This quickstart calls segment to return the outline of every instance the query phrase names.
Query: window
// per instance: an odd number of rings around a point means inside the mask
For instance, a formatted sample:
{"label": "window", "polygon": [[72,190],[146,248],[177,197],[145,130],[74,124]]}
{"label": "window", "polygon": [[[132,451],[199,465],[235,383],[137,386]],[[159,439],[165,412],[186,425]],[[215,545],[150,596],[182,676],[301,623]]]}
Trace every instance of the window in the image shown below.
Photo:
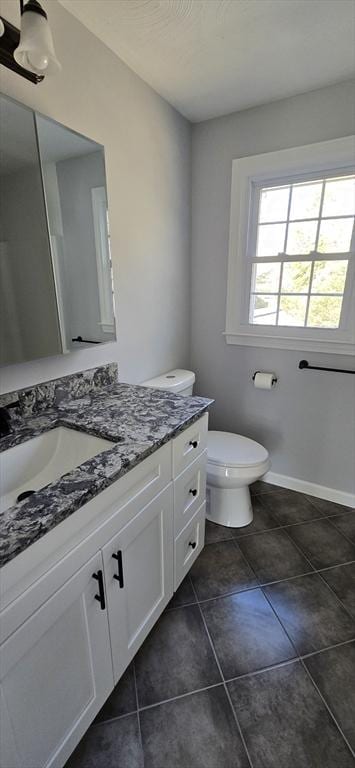
{"label": "window", "polygon": [[354,271],[355,169],[353,145],[350,138],[234,161],[233,171],[226,338],[229,343],[245,344],[354,353],[353,275]]}

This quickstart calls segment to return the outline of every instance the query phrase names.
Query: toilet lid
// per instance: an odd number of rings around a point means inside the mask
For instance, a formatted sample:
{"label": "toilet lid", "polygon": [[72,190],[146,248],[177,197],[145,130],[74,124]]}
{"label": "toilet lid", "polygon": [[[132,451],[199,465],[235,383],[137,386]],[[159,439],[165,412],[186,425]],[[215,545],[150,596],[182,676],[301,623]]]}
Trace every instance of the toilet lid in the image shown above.
{"label": "toilet lid", "polygon": [[234,467],[242,466],[246,467],[255,465],[263,462],[268,459],[268,452],[264,447],[255,441],[246,437],[232,433],[217,431],[208,431],[208,462],[215,465]]}

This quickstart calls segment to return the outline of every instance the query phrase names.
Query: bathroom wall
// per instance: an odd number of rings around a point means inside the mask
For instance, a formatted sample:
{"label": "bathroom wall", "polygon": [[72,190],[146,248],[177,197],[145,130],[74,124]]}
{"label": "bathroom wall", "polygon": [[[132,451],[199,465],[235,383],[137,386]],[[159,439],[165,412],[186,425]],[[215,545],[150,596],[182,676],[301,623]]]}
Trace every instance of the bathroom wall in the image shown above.
{"label": "bathroom wall", "polygon": [[[211,416],[211,427],[240,432],[264,443],[271,453],[274,472],[348,492],[354,491],[355,441],[355,377],[338,374],[298,371],[299,360],[306,357],[316,363],[339,367],[354,367],[354,358],[269,349],[229,346],[224,342],[226,292],[232,159],[339,137],[355,133],[353,83],[344,83],[198,124],[193,127],[192,217],[192,330],[191,367],[197,372],[197,393],[217,398]],[[275,371],[279,379],[276,390],[269,392],[254,389],[251,382],[251,374],[258,369]]]}
{"label": "bathroom wall", "polygon": [[[170,368],[188,365],[190,288],[189,281],[190,168],[190,125],[81,24],[54,0],[42,0],[51,24],[58,56],[62,64],[62,72],[36,86],[1,66],[0,87],[3,92],[105,145],[112,250],[118,321],[118,342],[30,363],[2,368],[0,372],[0,391],[6,391],[94,366],[107,361],[118,361],[121,380],[137,382]],[[13,0],[0,0],[0,14],[19,27],[18,3]]]}

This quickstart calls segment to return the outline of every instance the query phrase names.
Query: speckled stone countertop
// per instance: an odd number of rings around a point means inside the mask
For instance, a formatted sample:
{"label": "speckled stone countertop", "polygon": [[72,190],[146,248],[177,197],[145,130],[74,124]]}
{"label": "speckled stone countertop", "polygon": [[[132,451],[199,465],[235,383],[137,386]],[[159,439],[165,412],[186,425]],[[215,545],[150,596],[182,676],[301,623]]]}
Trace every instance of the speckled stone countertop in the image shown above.
{"label": "speckled stone countertop", "polygon": [[64,426],[113,441],[115,446],[91,459],[35,493],[30,497],[4,511],[0,516],[0,567],[2,567],[107,487],[200,417],[213,401],[198,397],[188,398],[163,391],[132,385],[116,383],[71,399],[65,399],[53,407],[21,417],[15,415],[13,419],[13,432],[0,439],[0,452],[8,449],[55,427]]}

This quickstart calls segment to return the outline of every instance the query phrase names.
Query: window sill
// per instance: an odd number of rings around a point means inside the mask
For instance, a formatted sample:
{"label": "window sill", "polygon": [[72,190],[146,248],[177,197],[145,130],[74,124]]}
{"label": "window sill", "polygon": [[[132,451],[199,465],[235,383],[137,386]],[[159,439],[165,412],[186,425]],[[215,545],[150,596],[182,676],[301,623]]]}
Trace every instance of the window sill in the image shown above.
{"label": "window sill", "polygon": [[227,331],[223,333],[226,343],[231,345],[268,348],[291,350],[297,350],[305,352],[320,352],[355,356],[355,345],[350,342],[325,340],[296,337],[271,336],[261,335],[254,333]]}

